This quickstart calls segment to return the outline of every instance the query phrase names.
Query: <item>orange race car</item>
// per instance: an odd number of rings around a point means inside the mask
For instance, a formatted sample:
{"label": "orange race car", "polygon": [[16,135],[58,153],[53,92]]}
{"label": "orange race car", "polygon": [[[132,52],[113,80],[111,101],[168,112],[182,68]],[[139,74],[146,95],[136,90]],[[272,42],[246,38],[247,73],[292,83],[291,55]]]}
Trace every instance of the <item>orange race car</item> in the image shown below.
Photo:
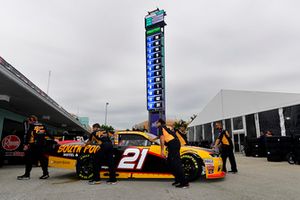
{"label": "orange race car", "polygon": [[[156,137],[149,133],[134,131],[123,131],[115,133],[114,140],[114,150],[117,178],[173,178],[168,168],[165,158],[161,157],[160,152],[160,146],[159,141],[151,142],[151,138]],[[81,141],[65,141],[57,146],[53,154],[49,158],[49,167],[55,167],[76,170],[78,176],[83,179],[90,179],[93,175],[91,159],[94,153],[98,151],[100,147],[96,145],[85,145],[85,143]],[[186,177],[191,181],[195,180],[203,175],[208,179],[224,178],[225,174],[222,170],[222,160],[220,156],[212,150],[193,146],[182,146],[180,152],[183,166]],[[107,167],[105,165],[101,171],[101,177],[108,177]]]}

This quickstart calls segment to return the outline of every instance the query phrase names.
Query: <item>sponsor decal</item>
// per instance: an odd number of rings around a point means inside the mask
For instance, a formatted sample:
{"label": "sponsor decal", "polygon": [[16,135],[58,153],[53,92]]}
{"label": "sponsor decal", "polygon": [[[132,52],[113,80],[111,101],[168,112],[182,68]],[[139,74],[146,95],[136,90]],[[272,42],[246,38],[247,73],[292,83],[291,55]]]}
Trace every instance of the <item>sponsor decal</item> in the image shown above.
{"label": "sponsor decal", "polygon": [[2,141],[2,145],[3,149],[7,150],[8,151],[12,151],[16,150],[20,146],[21,142],[19,137],[15,135],[9,135],[5,137],[4,138]]}
{"label": "sponsor decal", "polygon": [[68,165],[71,164],[71,163],[72,162],[63,160],[57,161],[53,160],[55,161],[51,160],[50,163],[51,164],[55,164],[53,165],[58,164]]}
{"label": "sponsor decal", "polygon": [[61,145],[58,150],[57,153],[65,153],[63,154],[68,153],[80,153],[82,148],[82,146],[78,145],[72,145],[74,146],[70,145]]}
{"label": "sponsor decal", "polygon": [[84,146],[78,145],[61,145],[58,150],[57,153],[63,153],[67,155],[73,154],[77,154],[82,152],[84,153],[91,154],[95,154],[100,148],[100,146],[96,145],[89,145],[82,147]]}
{"label": "sponsor decal", "polygon": [[129,148],[128,148],[124,151],[123,156],[119,163],[117,168],[120,169],[135,169],[139,170],[142,169],[145,159],[149,150],[150,149],[148,149]]}
{"label": "sponsor decal", "polygon": [[15,152],[5,152],[4,156],[5,154],[5,156],[14,157],[24,157],[25,156],[25,152],[13,151]]}
{"label": "sponsor decal", "polygon": [[65,157],[78,157],[78,154],[70,153],[66,153],[62,155]]}
{"label": "sponsor decal", "polygon": [[207,166],[213,166],[214,164],[213,160],[211,159],[204,159],[204,164]]}

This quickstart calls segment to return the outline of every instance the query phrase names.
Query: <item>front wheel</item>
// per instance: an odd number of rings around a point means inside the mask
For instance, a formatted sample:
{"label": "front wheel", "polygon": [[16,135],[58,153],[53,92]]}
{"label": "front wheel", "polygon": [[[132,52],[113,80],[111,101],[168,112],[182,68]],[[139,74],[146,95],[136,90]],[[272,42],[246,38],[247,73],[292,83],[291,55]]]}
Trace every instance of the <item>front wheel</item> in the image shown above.
{"label": "front wheel", "polygon": [[192,181],[197,180],[200,176],[202,172],[202,167],[198,161],[194,156],[190,155],[185,155],[181,156],[182,165],[183,165],[184,174],[188,181]]}
{"label": "front wheel", "polygon": [[90,180],[93,176],[93,167],[92,156],[90,154],[86,154],[78,157],[76,168],[76,172],[78,177],[85,180]]}

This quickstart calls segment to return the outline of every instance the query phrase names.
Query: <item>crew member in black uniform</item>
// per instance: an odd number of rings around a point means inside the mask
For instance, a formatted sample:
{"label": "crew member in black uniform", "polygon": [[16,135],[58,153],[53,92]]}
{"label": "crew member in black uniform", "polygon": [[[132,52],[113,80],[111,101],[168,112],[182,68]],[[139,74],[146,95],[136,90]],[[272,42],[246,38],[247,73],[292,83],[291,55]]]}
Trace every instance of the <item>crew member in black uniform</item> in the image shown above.
{"label": "crew member in black uniform", "polygon": [[109,184],[116,184],[117,180],[116,181],[116,176],[114,163],[113,150],[113,146],[110,138],[108,133],[100,128],[100,125],[97,123],[93,125],[93,131],[90,136],[89,140],[86,144],[96,144],[100,145],[100,150],[94,155],[93,164],[93,178],[88,183],[92,185],[101,183],[100,172],[101,168],[106,160],[109,168],[109,180],[106,182]]}
{"label": "crew member in black uniform", "polygon": [[224,130],[223,131],[222,125],[219,121],[215,124],[215,128],[219,130],[219,135],[215,143],[214,148],[220,147],[221,156],[223,161],[223,171],[226,172],[227,172],[226,165],[226,161],[228,156],[231,166],[231,171],[227,171],[232,173],[236,173],[238,172],[235,158],[233,150],[233,144],[229,134],[228,131]]}
{"label": "crew member in black uniform", "polygon": [[25,156],[25,174],[16,178],[19,180],[26,180],[30,179],[30,173],[32,169],[32,166],[34,162],[39,161],[42,168],[43,174],[40,178],[41,179],[45,179],[49,178],[48,165],[48,157],[46,154],[46,140],[49,136],[44,125],[38,122],[38,118],[33,115],[29,117],[28,121],[28,125],[27,129],[25,126],[24,146]]}
{"label": "crew member in black uniform", "polygon": [[186,133],[186,128],[182,125],[178,128],[174,128],[174,131],[182,147],[183,146],[184,146],[188,143]]}
{"label": "crew member in black uniform", "polygon": [[175,181],[172,185],[176,186],[178,188],[188,188],[189,184],[185,177],[180,156],[180,143],[176,135],[176,134],[166,127],[166,123],[163,119],[159,119],[156,123],[156,124],[158,128],[158,135],[160,139],[161,147],[161,156],[165,158],[165,146],[169,147],[168,148],[168,154],[167,161],[172,173],[175,177]]}

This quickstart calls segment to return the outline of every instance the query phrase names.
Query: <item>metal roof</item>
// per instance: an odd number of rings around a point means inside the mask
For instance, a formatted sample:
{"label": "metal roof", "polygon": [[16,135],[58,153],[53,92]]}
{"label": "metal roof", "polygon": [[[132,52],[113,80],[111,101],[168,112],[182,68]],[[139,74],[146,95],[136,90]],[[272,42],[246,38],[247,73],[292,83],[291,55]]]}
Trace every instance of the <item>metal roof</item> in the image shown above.
{"label": "metal roof", "polygon": [[197,116],[196,119],[189,125],[192,126],[199,125],[225,119],[246,115],[260,112],[300,104],[300,94],[294,93],[265,92],[251,91],[229,90],[221,90],[204,108]]}
{"label": "metal roof", "polygon": [[33,83],[15,68],[12,66],[1,57],[0,58],[0,95],[5,95],[9,96],[9,103],[5,104],[1,103],[0,107],[4,107],[6,109],[19,114],[27,116],[34,114],[40,118],[43,116],[51,116],[47,123],[56,127],[62,127],[67,130],[72,131],[81,131],[88,132],[80,123],[76,118],[64,109],[50,97]]}

